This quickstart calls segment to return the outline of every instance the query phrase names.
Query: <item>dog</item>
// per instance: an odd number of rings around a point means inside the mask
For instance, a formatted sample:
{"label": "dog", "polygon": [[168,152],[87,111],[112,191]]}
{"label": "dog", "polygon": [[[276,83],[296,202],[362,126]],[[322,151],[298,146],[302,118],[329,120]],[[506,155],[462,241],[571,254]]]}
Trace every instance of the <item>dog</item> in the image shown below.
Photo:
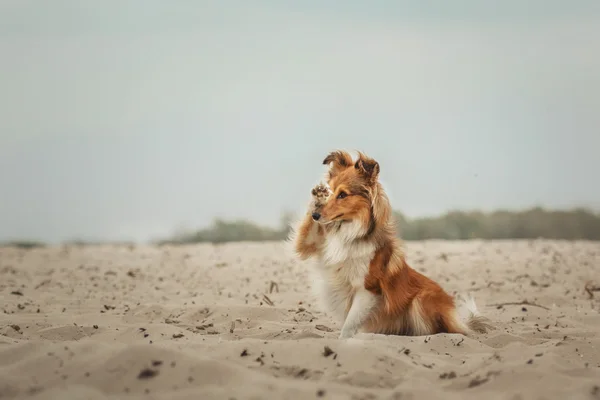
{"label": "dog", "polygon": [[379,180],[380,166],[378,162],[359,151],[356,161],[347,151],[332,151],[322,162],[329,167],[323,182],[312,189],[312,196],[306,215],[292,227],[289,239],[295,254],[300,260],[315,259],[316,273],[320,277],[315,288],[327,311],[343,321],[339,339],[351,338],[359,332],[413,336],[430,335],[440,333],[454,333],[468,335],[474,332],[483,333],[492,328],[485,317],[481,316],[472,298],[463,300],[460,308],[456,306],[454,298],[448,294],[434,281],[408,266],[397,232],[390,202]]}

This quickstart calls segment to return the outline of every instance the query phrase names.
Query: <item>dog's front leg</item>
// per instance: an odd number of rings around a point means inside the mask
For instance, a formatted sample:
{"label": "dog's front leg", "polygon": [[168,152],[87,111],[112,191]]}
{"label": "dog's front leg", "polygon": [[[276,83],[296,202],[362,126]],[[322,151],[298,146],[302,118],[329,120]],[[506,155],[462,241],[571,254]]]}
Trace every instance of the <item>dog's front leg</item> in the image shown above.
{"label": "dog's front leg", "polygon": [[305,260],[319,252],[323,241],[324,233],[323,228],[314,219],[314,215],[319,213],[321,209],[326,202],[331,193],[329,187],[323,183],[319,183],[311,192],[312,196],[307,213],[302,220],[298,228],[292,231],[292,239],[294,243],[296,253],[300,259]]}
{"label": "dog's front leg", "polygon": [[351,306],[341,330],[339,338],[344,339],[349,338],[354,336],[366,321],[377,302],[377,296],[363,288],[362,288],[357,290],[353,297]]}

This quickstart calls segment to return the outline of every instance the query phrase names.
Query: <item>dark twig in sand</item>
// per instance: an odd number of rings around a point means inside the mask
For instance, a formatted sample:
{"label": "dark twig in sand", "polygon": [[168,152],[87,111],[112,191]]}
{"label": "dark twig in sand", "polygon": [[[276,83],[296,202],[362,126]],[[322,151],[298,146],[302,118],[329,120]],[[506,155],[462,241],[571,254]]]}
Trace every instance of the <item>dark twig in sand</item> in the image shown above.
{"label": "dark twig in sand", "polygon": [[328,357],[331,355],[336,353],[329,347],[327,346],[324,346],[323,356]]}
{"label": "dark twig in sand", "polygon": [[41,282],[33,288],[36,290],[45,285],[50,283],[52,281],[49,279],[47,279]]}
{"label": "dark twig in sand", "polygon": [[481,378],[478,376],[477,376],[471,380],[468,385],[468,388],[471,388],[479,386],[489,381],[489,378],[487,377]]}
{"label": "dark twig in sand", "polygon": [[139,379],[147,379],[155,377],[159,373],[157,370],[149,369],[151,368],[146,368],[141,371],[140,372],[137,377]]}
{"label": "dark twig in sand", "polygon": [[324,325],[317,325],[314,327],[318,330],[328,332],[333,332],[333,329],[330,328]]}
{"label": "dark twig in sand", "polygon": [[270,284],[269,293],[272,293],[274,288],[279,294],[279,287],[277,283],[273,281],[271,281]]}
{"label": "dark twig in sand", "polygon": [[264,294],[263,295],[263,299],[268,305],[273,306],[274,306],[274,304],[269,297]]}
{"label": "dark twig in sand", "polygon": [[585,292],[588,294],[590,299],[593,299],[594,297],[594,293],[592,292],[599,291],[600,291],[600,286],[594,284],[594,283],[590,281],[588,282],[587,282],[584,288]]}
{"label": "dark twig in sand", "polygon": [[517,302],[509,302],[493,304],[489,304],[488,306],[493,306],[499,308],[501,308],[505,306],[512,305],[518,306],[521,305],[527,305],[541,308],[546,310],[550,310],[549,308],[535,303],[530,302],[527,300],[523,300],[525,301]]}

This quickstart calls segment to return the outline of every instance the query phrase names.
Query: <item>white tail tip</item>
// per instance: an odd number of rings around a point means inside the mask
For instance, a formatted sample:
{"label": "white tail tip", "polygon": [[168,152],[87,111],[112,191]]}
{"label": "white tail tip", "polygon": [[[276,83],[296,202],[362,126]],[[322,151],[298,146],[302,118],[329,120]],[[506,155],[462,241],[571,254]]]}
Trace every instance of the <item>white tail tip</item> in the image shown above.
{"label": "white tail tip", "polygon": [[458,299],[459,303],[457,307],[458,314],[460,318],[467,326],[471,330],[480,333],[484,333],[490,330],[494,329],[489,319],[480,314],[474,299],[470,294],[467,298],[460,296]]}

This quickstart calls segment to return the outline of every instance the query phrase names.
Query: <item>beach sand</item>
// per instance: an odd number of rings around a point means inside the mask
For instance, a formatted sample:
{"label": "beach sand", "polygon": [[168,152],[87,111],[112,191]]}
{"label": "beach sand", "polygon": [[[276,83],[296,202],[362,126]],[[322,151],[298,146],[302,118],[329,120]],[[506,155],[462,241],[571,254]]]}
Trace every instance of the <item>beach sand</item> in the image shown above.
{"label": "beach sand", "polygon": [[409,265],[439,282],[450,293],[472,293],[482,313],[489,317],[497,329],[470,337],[445,334],[423,337],[408,337],[361,334],[344,342],[337,339],[341,325],[319,310],[310,291],[310,276],[306,265],[291,259],[282,243],[241,243],[174,247],[136,246],[62,246],[32,249],[1,248],[0,258],[0,399],[26,398],[51,399],[349,399],[600,399],[600,292],[583,290],[588,280],[600,285],[600,242],[525,241],[405,242]]}

